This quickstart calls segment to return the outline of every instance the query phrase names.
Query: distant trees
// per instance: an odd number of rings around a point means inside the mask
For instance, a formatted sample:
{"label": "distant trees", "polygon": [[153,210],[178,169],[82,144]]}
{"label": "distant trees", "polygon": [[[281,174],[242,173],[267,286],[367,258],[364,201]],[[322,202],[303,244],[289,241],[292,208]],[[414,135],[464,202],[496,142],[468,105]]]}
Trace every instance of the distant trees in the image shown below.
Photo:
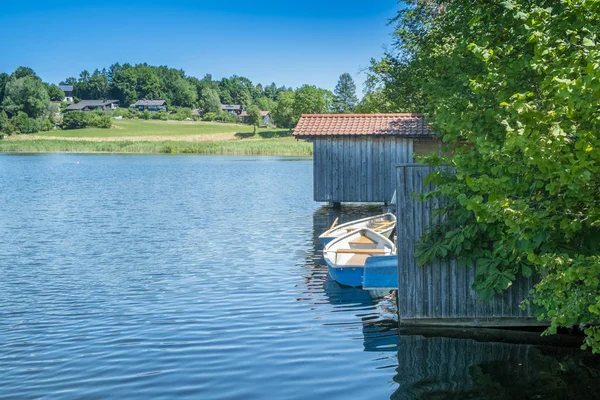
{"label": "distant trees", "polygon": [[316,86],[304,85],[295,91],[294,102],[293,108],[295,116],[299,118],[300,114],[309,114],[324,113],[330,111],[331,100],[333,96],[331,92],[317,88]]}
{"label": "distant trees", "polygon": [[34,75],[29,75],[18,78],[13,78],[18,75],[13,74],[6,85],[4,96],[2,103],[2,107],[8,114],[15,115],[20,111],[24,111],[28,117],[37,118],[43,116],[48,109],[50,98],[45,86],[39,78]]}
{"label": "distant trees", "polygon": [[356,86],[350,74],[348,73],[343,73],[340,77],[334,91],[335,96],[333,106],[334,112],[343,113],[351,112],[355,107],[358,101],[356,94]]}
{"label": "distant trees", "polygon": [[254,127],[254,134],[256,134],[256,128],[261,124],[262,120],[261,110],[255,105],[251,105],[247,110],[247,123],[248,123]]}
{"label": "distant trees", "polygon": [[297,121],[294,112],[294,107],[295,95],[293,91],[285,91],[279,93],[277,100],[277,104],[272,112],[275,124],[281,127],[290,129],[294,126]]}
{"label": "distant trees", "polygon": [[112,124],[111,117],[108,115],[104,115],[100,113],[79,111],[69,111],[63,115],[63,129],[78,129],[87,127],[110,128]]}
{"label": "distant trees", "polygon": [[51,101],[61,101],[64,97],[64,93],[57,85],[51,84],[46,84],[46,89],[48,93],[49,97]]}
{"label": "distant trees", "polygon": [[7,84],[9,79],[9,75],[5,73],[0,73],[0,107],[4,98],[5,92],[6,83]]}
{"label": "distant trees", "polygon": [[[255,84],[246,77],[235,75],[215,81],[210,73],[200,79],[186,75],[183,70],[161,66],[154,66],[146,64],[124,64],[114,63],[107,68],[81,71],[78,76],[65,78],[60,84],[73,86],[73,96],[76,101],[87,100],[116,99],[124,109],[139,100],[166,100],[168,111],[155,116],[136,112],[119,113],[121,117],[156,119],[170,119],[191,118],[191,109],[198,108],[203,120],[213,120],[236,123],[240,118],[234,113],[221,111],[221,104],[239,105],[246,110],[254,109],[270,111],[273,117],[273,122],[279,126],[291,129],[303,113],[348,112],[355,104],[355,86],[349,74],[342,74],[335,94],[328,90],[309,85],[304,85],[296,89],[284,86],[278,86],[273,82],[267,85]],[[54,127],[50,102],[60,102],[64,97],[64,92],[56,85],[43,82],[30,67],[19,67],[12,74],[0,73],[0,111],[4,111],[9,122],[2,120],[0,128],[4,132],[30,131],[35,124],[26,123],[22,116],[18,118],[18,127],[11,120],[22,112],[32,119],[48,119],[47,123],[39,123],[40,130],[49,124]],[[77,115],[68,125],[73,126],[90,125]],[[175,111],[181,108],[190,110],[185,112]]]}
{"label": "distant trees", "polygon": [[221,108],[221,103],[218,92],[214,89],[209,87],[203,90],[201,96],[199,104],[200,108],[202,109],[204,113],[216,113],[220,112]]}

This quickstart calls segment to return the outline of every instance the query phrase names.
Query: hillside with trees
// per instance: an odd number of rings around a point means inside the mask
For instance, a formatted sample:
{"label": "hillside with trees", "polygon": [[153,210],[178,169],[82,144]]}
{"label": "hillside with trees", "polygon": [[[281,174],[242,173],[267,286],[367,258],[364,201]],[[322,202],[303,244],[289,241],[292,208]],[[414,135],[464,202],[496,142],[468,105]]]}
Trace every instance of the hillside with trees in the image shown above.
{"label": "hillside with trees", "polygon": [[[211,121],[238,122],[236,116],[221,110],[221,104],[235,104],[247,109],[254,106],[261,110],[270,111],[276,126],[290,129],[294,127],[302,113],[351,112],[356,104],[356,88],[349,74],[343,74],[335,94],[328,90],[309,85],[304,85],[296,89],[272,83],[264,86],[259,83],[255,84],[247,78],[236,75],[216,81],[209,73],[200,79],[188,75],[180,69],[144,64],[122,64],[116,63],[106,68],[80,72],[78,77],[67,77],[59,85],[72,85],[75,101],[86,100],[113,99],[119,101],[121,108],[112,114],[125,118],[162,119],[183,119],[192,117],[192,110],[197,109],[204,120]],[[63,93],[57,85],[43,82],[30,68],[20,67],[11,74],[0,73],[0,132],[5,134],[20,133],[32,133],[42,130],[52,129],[55,125],[54,115],[59,111],[58,104],[63,99]],[[153,114],[132,112],[126,108],[139,100],[160,100],[166,100],[168,111]],[[66,127],[100,126],[110,127],[110,123],[100,117],[107,112],[96,112],[97,117],[73,115]]]}

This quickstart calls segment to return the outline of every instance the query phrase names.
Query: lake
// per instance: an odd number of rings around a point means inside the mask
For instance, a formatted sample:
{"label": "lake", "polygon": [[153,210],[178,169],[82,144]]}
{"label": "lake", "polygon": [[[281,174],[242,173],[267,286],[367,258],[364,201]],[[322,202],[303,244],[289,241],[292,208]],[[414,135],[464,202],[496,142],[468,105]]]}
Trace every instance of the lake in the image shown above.
{"label": "lake", "polygon": [[339,215],[341,222],[380,212],[381,207],[348,206],[336,211],[312,201],[312,161],[308,158],[47,154],[39,155],[0,155],[0,399],[103,399],[107,398],[280,399],[547,398],[594,398],[600,391],[600,367],[595,357],[577,350],[399,332],[395,318],[395,298],[390,295],[372,296],[359,289],[340,287],[328,277],[317,236]]}

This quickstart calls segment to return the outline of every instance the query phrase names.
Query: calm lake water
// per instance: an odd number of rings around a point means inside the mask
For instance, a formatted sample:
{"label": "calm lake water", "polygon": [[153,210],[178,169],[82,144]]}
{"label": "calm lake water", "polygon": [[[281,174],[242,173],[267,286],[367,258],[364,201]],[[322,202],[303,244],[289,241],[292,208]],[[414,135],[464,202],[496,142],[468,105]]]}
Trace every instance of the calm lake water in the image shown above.
{"label": "calm lake water", "polygon": [[312,201],[312,160],[302,158],[86,155],[0,155],[0,399],[103,399],[107,398],[294,399],[597,398],[600,394],[600,369],[595,357],[570,349],[483,341],[398,332],[393,296],[372,297],[362,290],[341,287],[327,277],[317,237],[339,215],[342,222],[378,212],[380,208],[343,207],[342,212],[328,209]]}

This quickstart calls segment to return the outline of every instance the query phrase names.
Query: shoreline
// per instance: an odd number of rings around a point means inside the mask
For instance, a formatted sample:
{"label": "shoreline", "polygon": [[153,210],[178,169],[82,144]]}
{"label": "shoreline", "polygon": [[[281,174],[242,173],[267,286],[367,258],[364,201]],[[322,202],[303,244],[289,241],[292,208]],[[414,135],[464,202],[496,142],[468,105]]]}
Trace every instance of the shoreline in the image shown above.
{"label": "shoreline", "polygon": [[58,138],[47,139],[43,138],[28,138],[24,139],[0,139],[0,153],[69,153],[92,154],[179,154],[247,156],[251,155],[278,156],[299,156],[312,157],[312,143],[302,142],[285,139],[261,139],[213,141],[203,140],[198,141],[148,140],[125,139],[109,141],[77,140]]}

